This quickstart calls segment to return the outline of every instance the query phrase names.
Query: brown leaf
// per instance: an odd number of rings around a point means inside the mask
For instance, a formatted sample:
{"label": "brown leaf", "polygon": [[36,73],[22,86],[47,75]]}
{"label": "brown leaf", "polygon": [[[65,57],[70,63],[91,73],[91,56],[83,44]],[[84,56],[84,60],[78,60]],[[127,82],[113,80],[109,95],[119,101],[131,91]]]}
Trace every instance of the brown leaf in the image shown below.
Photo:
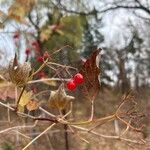
{"label": "brown leaf", "polygon": [[26,17],[28,13],[32,10],[36,3],[36,0],[15,0],[13,4],[12,4],[8,10],[8,17],[15,20],[16,21],[20,23],[26,23],[24,19],[25,19],[25,15]]}
{"label": "brown leaf", "polygon": [[84,63],[80,71],[81,75],[82,74],[84,78],[84,83],[82,87],[82,89],[87,98],[93,101],[99,92],[100,88],[100,67],[99,69],[100,55],[101,49],[97,49],[99,50],[94,51],[91,55]]}
{"label": "brown leaf", "polygon": [[3,29],[5,27],[5,23],[8,19],[8,17],[4,12],[0,10],[0,29]]}
{"label": "brown leaf", "polygon": [[37,0],[16,0],[16,2],[22,5],[27,6],[34,6],[37,2]]}
{"label": "brown leaf", "polygon": [[9,18],[13,19],[18,22],[22,22],[23,20],[26,15],[26,10],[24,6],[19,3],[15,3],[13,4],[12,4],[8,10],[8,14]]}
{"label": "brown leaf", "polygon": [[2,84],[4,85],[0,84],[0,99],[2,100],[6,100],[8,98],[15,99],[15,86],[10,83],[4,83]]}
{"label": "brown leaf", "polygon": [[34,100],[31,100],[27,103],[26,108],[30,111],[38,109],[39,105],[39,103],[38,102]]}
{"label": "brown leaf", "polygon": [[15,86],[11,83],[6,80],[1,74],[0,76],[0,98],[1,100],[5,100],[9,97],[10,98],[15,99],[15,94],[16,96],[15,91]]}

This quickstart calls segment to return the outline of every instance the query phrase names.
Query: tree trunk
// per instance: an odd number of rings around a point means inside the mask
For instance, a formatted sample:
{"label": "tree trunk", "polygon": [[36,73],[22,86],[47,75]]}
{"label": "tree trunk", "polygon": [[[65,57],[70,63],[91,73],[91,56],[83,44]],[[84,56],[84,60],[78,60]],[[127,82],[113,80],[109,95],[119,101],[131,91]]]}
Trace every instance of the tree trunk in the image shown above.
{"label": "tree trunk", "polygon": [[120,55],[118,55],[118,61],[119,59],[118,66],[119,71],[118,84],[121,92],[124,93],[128,91],[130,87],[129,85],[129,81],[127,77],[127,73],[125,67],[125,59]]}

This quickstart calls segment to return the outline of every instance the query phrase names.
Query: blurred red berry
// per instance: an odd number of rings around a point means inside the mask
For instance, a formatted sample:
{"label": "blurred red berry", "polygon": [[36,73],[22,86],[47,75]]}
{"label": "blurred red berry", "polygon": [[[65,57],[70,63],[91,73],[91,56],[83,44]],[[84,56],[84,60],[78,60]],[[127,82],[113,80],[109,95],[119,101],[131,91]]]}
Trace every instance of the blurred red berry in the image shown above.
{"label": "blurred red berry", "polygon": [[37,73],[37,77],[40,78],[44,78],[46,75],[44,71],[39,71],[41,72]]}
{"label": "blurred red berry", "polygon": [[79,73],[77,73],[73,78],[74,82],[77,84],[82,84],[84,80],[83,75]]}
{"label": "blurred red berry", "polygon": [[50,56],[48,52],[46,50],[43,55],[43,59],[45,60],[49,58]]}
{"label": "blurred red berry", "polygon": [[37,41],[33,41],[32,44],[33,47],[38,47],[39,45]]}
{"label": "blurred red berry", "polygon": [[31,51],[28,47],[25,51],[26,55],[29,55]]}
{"label": "blurred red berry", "polygon": [[76,85],[74,81],[74,79],[73,81],[72,79],[68,81],[67,84],[67,89],[71,91],[75,90],[76,89]]}
{"label": "blurred red berry", "polygon": [[37,89],[34,85],[32,88],[31,86],[31,89],[33,93],[37,93]]}
{"label": "blurred red berry", "polygon": [[43,57],[41,56],[39,56],[36,58],[37,62],[43,62]]}
{"label": "blurred red berry", "polygon": [[13,36],[14,39],[18,39],[19,37],[19,33],[15,33]]}

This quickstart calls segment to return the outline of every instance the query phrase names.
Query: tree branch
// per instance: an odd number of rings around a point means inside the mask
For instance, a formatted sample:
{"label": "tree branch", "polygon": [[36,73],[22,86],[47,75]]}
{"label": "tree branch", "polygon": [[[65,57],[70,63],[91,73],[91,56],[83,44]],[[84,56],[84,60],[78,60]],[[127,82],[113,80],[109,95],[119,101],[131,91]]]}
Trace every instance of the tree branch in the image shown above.
{"label": "tree branch", "polygon": [[134,10],[132,9],[136,10],[135,9],[139,10],[143,10],[145,12],[149,15],[150,15],[150,10],[139,2],[138,0],[134,0],[136,1],[138,5],[130,6],[132,5],[123,5],[115,4],[115,6],[111,6],[107,8],[102,9],[101,7],[99,10],[94,9],[88,12],[80,11],[70,10],[66,8],[66,7],[61,4],[61,5],[60,9],[69,13],[73,13],[75,14],[88,16],[90,15],[94,15],[100,13],[98,14],[102,13],[105,13],[112,10],[123,9],[130,9]]}

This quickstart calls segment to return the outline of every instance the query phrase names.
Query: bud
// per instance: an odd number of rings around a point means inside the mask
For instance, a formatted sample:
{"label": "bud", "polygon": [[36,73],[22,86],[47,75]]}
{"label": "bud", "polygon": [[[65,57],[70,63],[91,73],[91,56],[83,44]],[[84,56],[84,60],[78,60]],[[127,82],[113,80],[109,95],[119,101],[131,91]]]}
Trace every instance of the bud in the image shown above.
{"label": "bud", "polygon": [[15,58],[11,61],[10,61],[8,69],[9,77],[11,81],[12,82],[18,86],[22,86],[28,81],[31,69],[31,66],[29,62],[25,62],[24,64],[20,64],[17,60],[17,56],[15,53]]}

